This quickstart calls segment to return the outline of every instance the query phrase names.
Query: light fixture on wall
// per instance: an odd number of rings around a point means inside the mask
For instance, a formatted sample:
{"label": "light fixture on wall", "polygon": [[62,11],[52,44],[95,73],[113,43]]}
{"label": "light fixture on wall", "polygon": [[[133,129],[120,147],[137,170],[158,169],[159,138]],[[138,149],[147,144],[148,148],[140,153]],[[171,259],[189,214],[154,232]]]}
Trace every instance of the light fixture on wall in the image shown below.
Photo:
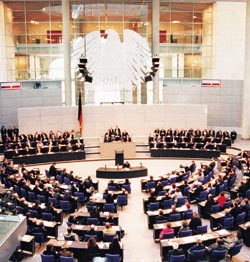
{"label": "light fixture on wall", "polygon": [[82,77],[83,77],[83,81],[87,82],[92,83],[93,78],[90,74],[86,66],[88,61],[87,58],[83,57],[80,57],[78,65],[79,71]]}
{"label": "light fixture on wall", "polygon": [[153,58],[152,56],[152,62],[151,71],[146,73],[145,78],[145,82],[147,82],[152,81],[156,74],[159,68],[160,64],[160,58],[158,56],[154,56]]}

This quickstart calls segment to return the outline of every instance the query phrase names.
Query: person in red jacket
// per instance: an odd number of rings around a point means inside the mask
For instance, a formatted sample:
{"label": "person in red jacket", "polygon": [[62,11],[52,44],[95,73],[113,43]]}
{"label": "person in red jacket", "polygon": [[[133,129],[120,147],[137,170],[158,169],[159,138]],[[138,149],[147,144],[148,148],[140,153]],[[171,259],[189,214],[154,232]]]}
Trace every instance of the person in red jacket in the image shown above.
{"label": "person in red jacket", "polygon": [[216,200],[220,207],[221,208],[223,208],[224,204],[225,204],[226,200],[225,194],[222,192],[221,192],[217,199],[218,200]]}
{"label": "person in red jacket", "polygon": [[174,233],[174,229],[172,228],[171,227],[171,223],[169,222],[166,223],[166,228],[163,228],[161,232],[160,233],[160,237],[159,235],[160,239],[162,239],[164,234],[167,233]]}

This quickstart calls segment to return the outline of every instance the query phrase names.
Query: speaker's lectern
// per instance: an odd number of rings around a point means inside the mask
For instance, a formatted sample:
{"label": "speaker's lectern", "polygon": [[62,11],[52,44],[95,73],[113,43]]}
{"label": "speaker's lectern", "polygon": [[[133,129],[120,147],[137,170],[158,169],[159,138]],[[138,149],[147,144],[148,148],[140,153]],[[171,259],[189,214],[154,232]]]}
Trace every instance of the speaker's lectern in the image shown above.
{"label": "speaker's lectern", "polygon": [[123,167],[124,161],[124,151],[123,150],[121,151],[115,151],[115,165],[122,165]]}

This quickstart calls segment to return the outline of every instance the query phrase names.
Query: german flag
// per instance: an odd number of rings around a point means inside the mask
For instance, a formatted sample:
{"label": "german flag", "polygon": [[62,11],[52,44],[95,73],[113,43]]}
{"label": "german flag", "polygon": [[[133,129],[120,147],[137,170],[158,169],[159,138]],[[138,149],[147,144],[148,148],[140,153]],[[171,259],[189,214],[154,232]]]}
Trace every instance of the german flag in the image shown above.
{"label": "german flag", "polygon": [[79,129],[81,135],[82,133],[83,126],[83,122],[82,107],[81,94],[81,90],[79,93],[78,108],[78,115]]}

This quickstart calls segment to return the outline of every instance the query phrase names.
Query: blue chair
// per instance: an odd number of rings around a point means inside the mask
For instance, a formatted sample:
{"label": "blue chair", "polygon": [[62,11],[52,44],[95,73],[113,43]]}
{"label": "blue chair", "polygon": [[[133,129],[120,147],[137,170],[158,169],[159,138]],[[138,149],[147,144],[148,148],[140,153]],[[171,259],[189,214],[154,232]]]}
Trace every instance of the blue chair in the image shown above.
{"label": "blue chair", "polygon": [[55,262],[55,256],[53,255],[48,255],[42,254],[40,255],[41,257],[41,262]]}
{"label": "blue chair", "polygon": [[52,213],[50,213],[42,212],[42,219],[48,221],[52,221],[53,220],[53,216]]}
{"label": "blue chair", "polygon": [[14,192],[18,194],[19,196],[20,192],[20,188],[16,185],[12,186],[14,187]]}
{"label": "blue chair", "polygon": [[212,188],[209,190],[209,194],[211,194],[214,198],[216,195],[216,188]]}
{"label": "blue chair", "polygon": [[114,185],[108,185],[107,189],[109,190],[107,191],[116,191],[117,189],[118,188]]}
{"label": "blue chair", "polygon": [[155,181],[148,181],[146,185],[147,190],[150,191],[150,189],[156,188],[155,187]]}
{"label": "blue chair", "polygon": [[112,242],[115,236],[116,238],[117,236],[117,234],[103,234],[103,238],[104,242]]}
{"label": "blue chair", "polygon": [[58,200],[57,199],[52,197],[48,197],[48,203],[53,203],[53,205],[54,207],[58,207]]}
{"label": "blue chair", "polygon": [[191,261],[198,261],[205,260],[207,254],[206,249],[202,249],[200,250],[192,250],[190,254],[190,257]]}
{"label": "blue chair", "polygon": [[74,262],[74,257],[71,257],[59,256],[59,262]]}
{"label": "blue chair", "polygon": [[45,170],[45,174],[49,179],[50,177],[50,175],[48,170],[46,168]]}
{"label": "blue chair", "polygon": [[185,197],[182,197],[178,198],[176,203],[176,207],[180,207],[186,204],[186,198]]}
{"label": "blue chair", "polygon": [[231,207],[231,203],[232,202],[228,201],[224,203],[223,208],[223,209],[227,209]]}
{"label": "blue chair", "polygon": [[163,190],[158,192],[158,196],[163,196],[167,193],[165,192],[167,191]]}
{"label": "blue chair", "polygon": [[229,218],[225,218],[222,223],[224,229],[233,230],[234,228],[234,217],[227,217]]}
{"label": "blue chair", "polygon": [[38,218],[38,214],[39,215],[37,210],[34,210],[30,209],[29,211],[32,218]]}
{"label": "blue chair", "polygon": [[67,241],[75,241],[75,237],[73,236],[64,236],[64,239]]}
{"label": "blue chair", "polygon": [[100,220],[98,218],[88,217],[87,220],[87,224],[90,225],[94,224],[95,225],[99,225],[100,224]]}
{"label": "blue chair", "polygon": [[66,177],[64,177],[64,184],[69,185],[70,185],[70,179]]}
{"label": "blue chair", "polygon": [[219,185],[218,193],[220,193],[224,191],[224,185],[223,183],[220,187]]}
{"label": "blue chair", "polygon": [[173,262],[185,262],[185,255],[171,255],[170,258],[170,260],[168,261]]}
{"label": "blue chair", "polygon": [[179,235],[179,237],[183,237],[192,236],[192,230],[187,230],[185,231],[181,231]]}
{"label": "blue chair", "polygon": [[237,225],[243,224],[245,221],[246,212],[241,212],[243,213],[238,214],[236,218],[236,221],[235,221]]}
{"label": "blue chair", "polygon": [[63,184],[63,179],[62,175],[58,175],[57,174],[56,179],[60,184]]}
{"label": "blue chair", "polygon": [[225,258],[228,251],[226,249],[224,250],[212,250],[210,253],[210,261],[215,262],[217,262],[221,260],[225,261]]}
{"label": "blue chair", "polygon": [[84,237],[84,242],[86,242],[90,239],[88,238],[95,238],[97,241],[97,235],[93,235],[85,234]]}
{"label": "blue chair", "polygon": [[190,188],[189,186],[186,186],[183,191],[183,196],[188,197]]}
{"label": "blue chair", "polygon": [[31,202],[35,202],[37,198],[36,199],[36,194],[33,192],[28,191],[28,200]]}
{"label": "blue chair", "polygon": [[169,221],[173,222],[174,221],[180,221],[181,219],[181,213],[176,213],[172,214],[170,213],[169,217]]}
{"label": "blue chair", "polygon": [[115,204],[113,203],[105,203],[103,207],[104,208],[104,212],[109,212],[114,213],[116,211]]}
{"label": "blue chair", "polygon": [[66,213],[71,211],[71,205],[69,201],[67,200],[61,200],[59,201],[60,207],[62,210],[62,211],[66,212]]}
{"label": "blue chair", "polygon": [[183,213],[183,218],[184,220],[191,219],[193,216],[193,210],[188,210]]}
{"label": "blue chair", "polygon": [[177,177],[171,177],[170,180],[170,184],[176,183],[177,181]]}
{"label": "blue chair", "polygon": [[208,229],[208,226],[206,225],[202,225],[204,226],[197,226],[197,234],[206,234]]}
{"label": "blue chair", "polygon": [[24,214],[25,211],[24,208],[20,207],[21,206],[16,206],[16,208],[19,214]]}
{"label": "blue chair", "polygon": [[45,196],[41,195],[37,195],[37,199],[42,203],[45,203],[46,201],[46,200]]}
{"label": "blue chair", "polygon": [[162,239],[171,239],[175,237],[175,233],[173,232],[171,233],[163,233],[161,240]]}
{"label": "blue chair", "polygon": [[210,209],[210,214],[218,213],[220,211],[220,207],[217,203],[216,205],[212,205]]}
{"label": "blue chair", "polygon": [[163,188],[169,184],[169,181],[166,179],[161,181],[162,185]]}
{"label": "blue chair", "polygon": [[201,202],[207,200],[208,192],[207,191],[204,191],[200,192],[200,193],[199,197],[195,197],[196,201]]}
{"label": "blue chair", "polygon": [[129,184],[123,184],[122,187],[123,188],[130,194],[131,192],[131,185]]}
{"label": "blue chair", "polygon": [[250,198],[250,189],[248,189],[245,194],[245,196],[246,198]]}
{"label": "blue chair", "polygon": [[118,195],[117,198],[117,205],[121,207],[121,208],[126,205],[127,205],[128,201],[127,203],[127,195]]}
{"label": "blue chair", "polygon": [[106,253],[105,256],[109,262],[120,262],[120,255],[118,254],[110,254]]}
{"label": "blue chair", "polygon": [[35,238],[35,240],[34,238],[35,242],[40,244],[41,247],[41,244],[45,242],[46,241],[44,235],[45,234],[38,232],[40,233],[34,233],[36,232],[32,233],[32,234]]}
{"label": "blue chair", "polygon": [[163,209],[170,209],[171,208],[173,204],[173,200],[171,199],[166,199],[168,200],[164,200],[163,203]]}
{"label": "blue chair", "polygon": [[22,188],[20,188],[20,191],[21,197],[26,199],[27,195],[26,190]]}
{"label": "blue chair", "polygon": [[148,208],[149,211],[155,211],[159,209],[160,207],[160,203],[158,202],[150,202]]}
{"label": "blue chair", "polygon": [[83,204],[85,201],[85,196],[83,192],[75,192],[75,196],[78,197],[80,204]]}
{"label": "blue chair", "polygon": [[228,254],[229,254],[231,258],[239,253],[240,253],[241,250],[243,246],[243,243],[238,243],[240,244],[236,244],[229,249]]}

